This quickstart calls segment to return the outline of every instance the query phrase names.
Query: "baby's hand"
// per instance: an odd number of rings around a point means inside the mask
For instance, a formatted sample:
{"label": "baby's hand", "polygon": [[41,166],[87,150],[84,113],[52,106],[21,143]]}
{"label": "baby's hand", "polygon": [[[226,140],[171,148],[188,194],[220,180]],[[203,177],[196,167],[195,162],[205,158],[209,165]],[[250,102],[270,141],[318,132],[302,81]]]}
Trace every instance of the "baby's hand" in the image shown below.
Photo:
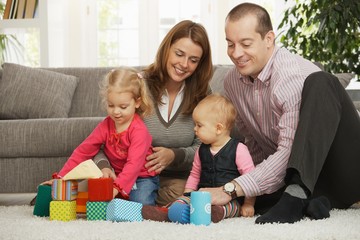
{"label": "baby's hand", "polygon": [[50,185],[51,187],[52,183],[53,185],[54,179],[52,179],[47,181],[46,181],[40,184],[41,185]]}
{"label": "baby's hand", "polygon": [[240,212],[241,216],[246,217],[253,217],[255,212],[254,207],[252,205],[248,204],[243,204],[241,207],[241,208]]}

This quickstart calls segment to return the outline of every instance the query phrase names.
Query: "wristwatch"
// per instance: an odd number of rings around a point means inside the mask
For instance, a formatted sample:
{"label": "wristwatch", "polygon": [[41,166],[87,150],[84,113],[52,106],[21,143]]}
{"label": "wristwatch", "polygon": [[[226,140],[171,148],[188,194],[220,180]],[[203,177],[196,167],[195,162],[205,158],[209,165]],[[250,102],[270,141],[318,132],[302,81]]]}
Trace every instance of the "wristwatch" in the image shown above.
{"label": "wristwatch", "polygon": [[236,186],[235,183],[231,182],[226,183],[223,187],[223,191],[230,196],[231,196],[232,200],[233,199],[237,198],[236,190]]}

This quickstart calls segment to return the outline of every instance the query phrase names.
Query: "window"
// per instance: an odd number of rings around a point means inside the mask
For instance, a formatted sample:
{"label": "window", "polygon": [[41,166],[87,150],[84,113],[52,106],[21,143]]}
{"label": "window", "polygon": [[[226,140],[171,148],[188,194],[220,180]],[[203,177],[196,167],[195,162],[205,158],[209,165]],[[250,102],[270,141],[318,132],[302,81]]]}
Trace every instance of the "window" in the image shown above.
{"label": "window", "polygon": [[[80,0],[76,1],[70,0],[39,0],[40,5],[46,1],[48,37],[49,52],[44,56],[48,57],[47,65],[51,67],[75,67],[118,66],[125,65],[130,66],[147,65],[153,62],[160,43],[171,27],[181,20],[188,19],[201,23],[206,29],[208,33],[212,50],[213,64],[227,64],[232,63],[227,55],[224,28],[224,21],[228,11],[236,5],[246,1],[234,0],[97,0]],[[13,62],[22,63],[29,66],[40,66],[40,39],[39,34],[36,30],[28,29],[17,32],[16,36],[25,48],[26,54],[23,60],[14,60]],[[284,1],[247,0],[264,6],[268,10],[273,19],[274,29],[280,23],[285,5]],[[291,5],[291,0],[286,3]]]}

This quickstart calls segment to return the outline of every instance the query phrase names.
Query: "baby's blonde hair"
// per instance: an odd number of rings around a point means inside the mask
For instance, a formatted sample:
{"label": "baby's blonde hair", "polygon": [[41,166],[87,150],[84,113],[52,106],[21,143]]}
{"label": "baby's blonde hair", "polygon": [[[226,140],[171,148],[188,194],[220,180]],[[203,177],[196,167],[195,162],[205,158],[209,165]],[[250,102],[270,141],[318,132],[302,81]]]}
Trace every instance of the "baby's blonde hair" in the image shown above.
{"label": "baby's blonde hair", "polygon": [[225,128],[229,130],[230,131],[234,126],[237,113],[235,108],[231,101],[227,98],[217,93],[214,93],[209,95],[199,102],[199,103],[196,108],[198,108],[203,107],[208,108],[209,114],[210,114],[215,117],[216,121],[223,124]]}
{"label": "baby's blonde hair", "polygon": [[149,91],[144,79],[135,69],[126,67],[121,67],[123,68],[114,69],[109,72],[105,77],[100,84],[100,93],[102,100],[103,106],[106,106],[107,102],[107,96],[109,92],[111,87],[118,87],[122,90],[119,92],[129,92],[133,94],[136,101],[140,97],[141,101],[140,107],[136,109],[136,113],[138,113],[141,117],[145,117],[151,114],[153,110],[153,101],[150,96]]}

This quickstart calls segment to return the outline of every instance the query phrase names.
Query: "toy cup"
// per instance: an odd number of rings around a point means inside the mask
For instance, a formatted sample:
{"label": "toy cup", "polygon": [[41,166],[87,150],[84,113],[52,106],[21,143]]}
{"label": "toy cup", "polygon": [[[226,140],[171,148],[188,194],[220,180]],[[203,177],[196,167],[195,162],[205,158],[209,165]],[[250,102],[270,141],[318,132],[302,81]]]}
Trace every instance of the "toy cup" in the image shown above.
{"label": "toy cup", "polygon": [[190,210],[190,223],[196,225],[209,225],[211,222],[211,195],[209,192],[196,191],[192,192],[191,191]]}

